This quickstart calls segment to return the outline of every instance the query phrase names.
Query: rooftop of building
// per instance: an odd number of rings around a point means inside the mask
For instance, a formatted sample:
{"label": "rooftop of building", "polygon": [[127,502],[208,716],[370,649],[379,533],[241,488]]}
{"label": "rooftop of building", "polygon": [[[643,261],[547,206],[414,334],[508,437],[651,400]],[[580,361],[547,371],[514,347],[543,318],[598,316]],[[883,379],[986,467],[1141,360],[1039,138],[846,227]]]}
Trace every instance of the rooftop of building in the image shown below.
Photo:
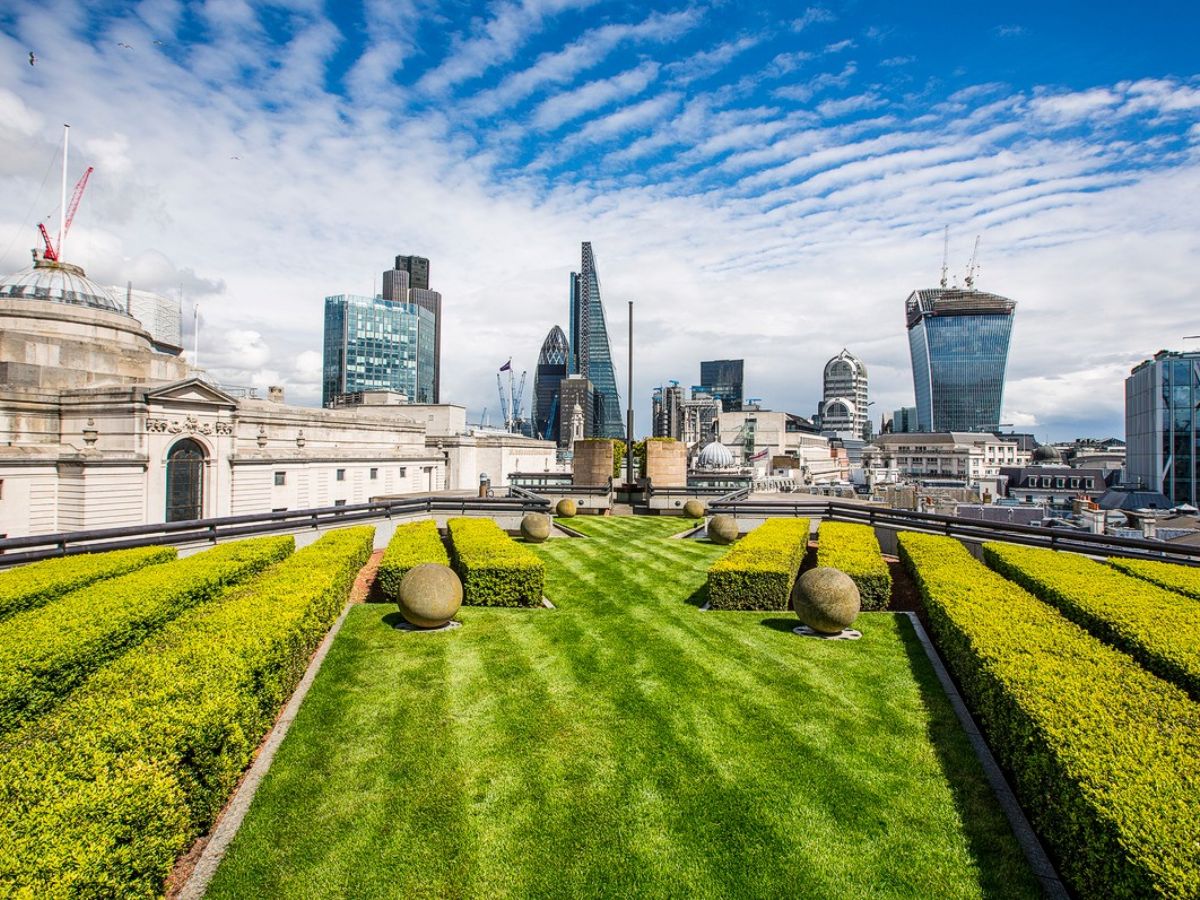
{"label": "rooftop of building", "polygon": [[925,316],[1013,315],[1017,302],[996,294],[973,289],[953,288],[937,288],[933,289],[919,289],[912,292],[906,301],[907,325],[911,328]]}
{"label": "rooftop of building", "polygon": [[0,280],[0,298],[26,299],[99,309],[126,315],[126,310],[107,289],[89,279],[81,267],[69,263],[43,258],[35,253],[32,265]]}

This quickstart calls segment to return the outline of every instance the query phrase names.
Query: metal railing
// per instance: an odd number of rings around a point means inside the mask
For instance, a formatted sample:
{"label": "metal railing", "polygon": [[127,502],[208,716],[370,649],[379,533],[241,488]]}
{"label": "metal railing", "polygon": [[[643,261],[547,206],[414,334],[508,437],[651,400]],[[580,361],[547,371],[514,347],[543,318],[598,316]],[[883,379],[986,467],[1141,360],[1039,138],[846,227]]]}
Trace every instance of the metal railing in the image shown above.
{"label": "metal railing", "polygon": [[1200,546],[1099,534],[903,510],[833,500],[769,501],[738,499],[732,496],[709,502],[709,511],[745,517],[787,516],[856,522],[894,530],[908,530],[942,534],[974,542],[995,540],[1087,554],[1163,560],[1200,566]]}
{"label": "metal railing", "polygon": [[514,494],[510,489],[510,496],[493,498],[426,496],[375,501],[359,504],[184,521],[0,539],[0,568],[48,558],[92,552],[156,545],[180,545],[217,542],[229,538],[341,526],[373,520],[440,513],[497,515],[550,511],[550,501],[528,492]]}

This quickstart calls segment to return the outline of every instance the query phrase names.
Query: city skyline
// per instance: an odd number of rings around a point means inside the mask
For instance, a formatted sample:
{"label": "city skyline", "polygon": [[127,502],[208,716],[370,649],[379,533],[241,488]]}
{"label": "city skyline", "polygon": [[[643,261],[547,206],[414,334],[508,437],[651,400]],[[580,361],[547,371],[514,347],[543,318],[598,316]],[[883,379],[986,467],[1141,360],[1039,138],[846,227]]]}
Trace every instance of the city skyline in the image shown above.
{"label": "city skyline", "polygon": [[[768,407],[804,414],[820,400],[822,363],[846,345],[871,368],[875,411],[913,405],[902,298],[937,283],[944,225],[951,226],[951,268],[962,277],[975,235],[982,234],[980,288],[1020,299],[1001,419],[1050,439],[1122,433],[1124,379],[1135,364],[1197,331],[1192,314],[1200,212],[1178,200],[1200,188],[1200,82],[1187,35],[1198,13],[1166,6],[1130,16],[1089,6],[891,9],[881,4],[726,10],[680,3],[638,12],[615,4],[512,3],[441,9],[436,18],[369,7],[331,18],[306,10],[206,7],[183,16],[164,3],[116,11],[15,4],[0,23],[0,108],[9,127],[0,139],[0,178],[11,201],[0,210],[0,267],[13,272],[26,266],[35,226],[58,206],[54,179],[41,191],[65,122],[73,124],[72,170],[97,166],[67,252],[98,281],[184,297],[184,344],[191,348],[191,301],[201,305],[200,361],[226,384],[285,384],[291,399],[319,404],[322,298],[332,289],[374,294],[380,259],[409,246],[438,261],[438,284],[454,308],[446,320],[442,401],[465,404],[476,419],[494,395],[494,356],[531,369],[548,325],[561,319],[561,284],[584,237],[603,255],[612,328],[623,329],[623,301],[635,300],[637,431],[649,433],[647,398],[654,386],[712,356],[743,357],[747,382]],[[623,395],[624,348],[618,340],[612,355]]]}

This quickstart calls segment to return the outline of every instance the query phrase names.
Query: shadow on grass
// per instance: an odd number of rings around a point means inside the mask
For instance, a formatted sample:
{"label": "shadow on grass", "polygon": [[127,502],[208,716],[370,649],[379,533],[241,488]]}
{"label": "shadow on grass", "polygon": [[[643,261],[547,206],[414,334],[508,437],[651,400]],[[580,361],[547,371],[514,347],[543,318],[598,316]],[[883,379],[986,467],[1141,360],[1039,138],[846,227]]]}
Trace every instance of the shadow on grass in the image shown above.
{"label": "shadow on grass", "polygon": [[687,604],[697,608],[704,606],[709,601],[709,595],[707,582],[703,582],[684,600]]}
{"label": "shadow on grass", "polygon": [[800,623],[798,619],[793,616],[788,618],[773,617],[763,619],[760,624],[765,627],[782,632],[792,632]]}
{"label": "shadow on grass", "polygon": [[927,713],[927,735],[952,794],[967,839],[969,851],[980,872],[980,886],[985,897],[1019,897],[1021,884],[1027,885],[1029,896],[1039,896],[1035,879],[988,782],[977,758],[908,616],[897,615],[898,633]]}

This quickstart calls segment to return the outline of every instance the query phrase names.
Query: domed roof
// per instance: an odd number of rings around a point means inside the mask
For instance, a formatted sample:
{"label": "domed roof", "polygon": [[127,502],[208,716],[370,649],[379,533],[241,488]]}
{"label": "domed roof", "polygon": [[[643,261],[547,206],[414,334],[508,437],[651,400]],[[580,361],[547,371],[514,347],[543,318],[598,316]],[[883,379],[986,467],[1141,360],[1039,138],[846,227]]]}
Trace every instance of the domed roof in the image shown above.
{"label": "domed roof", "polygon": [[1033,451],[1032,458],[1032,463],[1057,463],[1061,462],[1061,455],[1054,447],[1048,444],[1041,444]]}
{"label": "domed roof", "polygon": [[734,458],[732,453],[725,445],[715,440],[702,448],[697,459],[698,468],[728,468],[734,465]]}
{"label": "domed roof", "polygon": [[82,268],[74,265],[36,257],[32,266],[0,280],[0,298],[39,300],[72,305],[83,306],[120,313],[126,313],[122,307],[105,288],[88,279]]}

